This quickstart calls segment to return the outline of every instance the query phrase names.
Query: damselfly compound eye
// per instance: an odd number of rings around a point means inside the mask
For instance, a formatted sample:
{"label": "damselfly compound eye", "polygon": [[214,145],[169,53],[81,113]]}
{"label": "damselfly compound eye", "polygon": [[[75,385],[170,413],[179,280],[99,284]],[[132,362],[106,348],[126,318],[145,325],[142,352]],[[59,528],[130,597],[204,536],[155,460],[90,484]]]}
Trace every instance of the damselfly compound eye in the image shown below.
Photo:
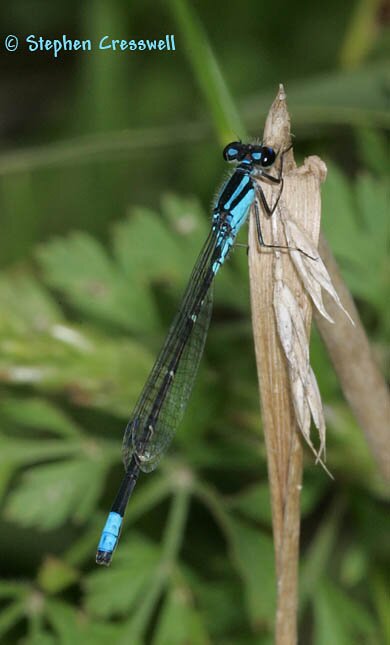
{"label": "damselfly compound eye", "polygon": [[275,152],[272,147],[263,146],[261,150],[261,165],[264,167],[270,167],[274,163],[276,156]]}
{"label": "damselfly compound eye", "polygon": [[223,156],[225,160],[230,162],[238,159],[242,146],[243,145],[239,142],[233,142],[229,144],[228,144],[223,151]]}

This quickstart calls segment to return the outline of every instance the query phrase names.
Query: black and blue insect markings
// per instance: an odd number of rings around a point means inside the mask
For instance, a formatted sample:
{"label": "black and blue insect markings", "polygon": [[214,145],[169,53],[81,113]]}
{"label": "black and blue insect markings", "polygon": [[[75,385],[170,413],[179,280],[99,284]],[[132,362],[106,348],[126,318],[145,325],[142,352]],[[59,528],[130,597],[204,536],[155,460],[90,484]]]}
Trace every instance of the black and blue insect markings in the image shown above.
{"label": "black and blue insect markings", "polygon": [[[150,472],[155,468],[174,435],[186,408],[192,389],[205,343],[212,309],[212,284],[215,276],[227,258],[240,229],[247,219],[250,209],[254,207],[259,244],[266,246],[262,237],[258,204],[260,203],[267,215],[273,215],[283,187],[282,169],[283,165],[283,152],[280,156],[280,167],[277,177],[268,173],[277,156],[273,148],[259,144],[246,144],[234,141],[224,148],[224,160],[238,164],[230,178],[222,187],[213,210],[211,230],[196,262],[182,299],[181,304],[163,345],[137,402],[124,433],[122,451],[125,475],[102,532],[95,559],[98,564],[109,565],[118,542],[126,507],[141,471]],[[280,185],[279,195],[271,209],[268,205],[258,179]]]}

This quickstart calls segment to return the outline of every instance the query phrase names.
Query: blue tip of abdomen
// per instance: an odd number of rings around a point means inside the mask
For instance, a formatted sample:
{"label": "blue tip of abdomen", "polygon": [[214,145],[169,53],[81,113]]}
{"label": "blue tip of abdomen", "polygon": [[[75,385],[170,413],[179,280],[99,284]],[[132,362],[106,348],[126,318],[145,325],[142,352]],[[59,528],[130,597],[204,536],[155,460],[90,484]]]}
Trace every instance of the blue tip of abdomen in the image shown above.
{"label": "blue tip of abdomen", "polygon": [[100,538],[96,555],[96,563],[108,566],[111,561],[113,553],[117,544],[123,519],[121,515],[115,512],[110,512]]}

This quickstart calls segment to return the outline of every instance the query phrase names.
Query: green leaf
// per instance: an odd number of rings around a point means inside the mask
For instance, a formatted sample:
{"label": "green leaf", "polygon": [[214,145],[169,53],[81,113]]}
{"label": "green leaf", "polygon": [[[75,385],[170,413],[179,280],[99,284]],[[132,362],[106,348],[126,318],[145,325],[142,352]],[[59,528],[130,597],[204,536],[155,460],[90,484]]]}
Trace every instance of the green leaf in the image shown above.
{"label": "green leaf", "polygon": [[366,580],[368,572],[368,564],[366,552],[359,544],[353,544],[347,549],[340,567],[340,579],[344,585],[350,588]]}
{"label": "green leaf", "polygon": [[55,632],[56,636],[55,643],[60,643],[60,645],[105,645],[108,643],[118,643],[119,637],[119,626],[101,621],[96,620],[96,618],[91,619],[87,614],[81,613],[78,608],[57,599],[48,598],[45,605],[45,616]]}
{"label": "green leaf", "polygon": [[52,634],[44,630],[38,629],[40,630],[35,631],[33,635],[28,638],[28,645],[57,645],[56,641]]}
{"label": "green leaf", "polygon": [[0,275],[0,306],[3,314],[0,320],[0,334],[4,336],[11,326],[20,332],[31,329],[38,333],[46,330],[62,320],[62,313],[44,288],[31,277],[23,274],[13,273]]}
{"label": "green leaf", "polygon": [[163,281],[176,281],[180,276],[184,257],[180,250],[180,246],[159,215],[146,209],[138,208],[133,210],[130,218],[116,225],[113,238],[115,255],[124,273],[128,278],[130,284],[142,284],[146,287],[150,281],[157,279]]}
{"label": "green leaf", "polygon": [[[14,464],[10,463],[6,463],[2,462],[0,470],[0,499],[2,497],[7,488],[14,471]],[[0,446],[2,445],[2,441],[0,436]]]}
{"label": "green leaf", "polygon": [[[131,217],[116,226],[114,230],[114,252],[123,272],[131,284],[142,285],[145,290],[154,284],[161,290],[161,284],[172,289],[176,297],[180,297],[191,273],[192,268],[207,236],[209,227],[203,212],[197,201],[190,199],[183,199],[167,193],[162,199],[162,215],[140,208],[133,209]],[[147,244],[140,244],[138,240],[148,240]]]}
{"label": "green leaf", "polygon": [[171,477],[162,475],[161,473],[156,472],[153,476],[143,482],[141,487],[137,490],[137,494],[132,500],[132,502],[126,514],[124,522],[124,527],[128,522],[133,523],[140,517],[162,502],[172,491],[173,487],[172,484]]}
{"label": "green leaf", "polygon": [[314,598],[314,642],[318,645],[327,645],[332,642],[338,645],[347,645],[360,642],[376,644],[377,633],[375,626],[371,617],[362,605],[349,597],[341,590],[328,581],[317,586]]}
{"label": "green leaf", "polygon": [[0,455],[0,463],[4,469],[4,464],[13,466],[18,465],[25,465],[40,461],[47,459],[57,459],[77,455],[83,450],[83,446],[80,440],[71,440],[67,441],[59,440],[35,440],[15,439],[0,435],[0,442],[1,446]]}
{"label": "green leaf", "polygon": [[230,543],[232,554],[244,585],[244,592],[248,614],[253,625],[261,623],[272,624],[275,607],[275,594],[274,583],[275,579],[273,546],[271,538],[259,530],[254,529],[235,519],[231,522],[230,533]]}
{"label": "green leaf", "polygon": [[[358,246],[360,251],[361,238],[357,218],[357,205],[355,201],[352,187],[343,173],[333,164],[327,161],[328,171],[325,183],[323,184],[321,193],[322,203],[322,223],[328,240],[334,253],[347,265],[347,261],[351,262],[356,262],[357,248]],[[335,220],[337,220],[337,226],[335,226]]]}
{"label": "green leaf", "polygon": [[[272,523],[272,517],[270,501],[269,487],[268,483],[261,483],[247,488],[230,500],[228,500],[228,507],[238,511],[246,517],[253,520],[261,522],[271,527]],[[307,515],[314,507],[324,490],[325,482],[319,479],[317,480],[313,479],[304,482],[301,494],[301,512],[302,516]]]}
{"label": "green leaf", "polygon": [[170,229],[179,242],[182,250],[183,258],[187,261],[190,256],[195,256],[200,250],[205,240],[210,228],[210,214],[205,212],[196,198],[192,197],[184,198],[172,193],[164,193],[161,199],[161,205],[162,217],[168,224]]}
{"label": "green leaf", "polygon": [[4,607],[0,611],[0,637],[2,636],[15,625],[24,619],[26,607],[25,600],[21,601],[17,600]]}
{"label": "green leaf", "polygon": [[338,645],[351,645],[350,636],[343,623],[340,619],[340,607],[334,607],[330,601],[329,595],[325,593],[321,587],[317,587],[314,599],[314,615],[315,619],[314,636],[314,642],[318,645],[329,645],[329,643],[334,643]]}
{"label": "green leaf", "polygon": [[153,582],[160,559],[160,550],[145,538],[133,535],[129,541],[121,540],[120,548],[116,554],[110,569],[96,571],[88,576],[86,586],[87,594],[86,605],[88,610],[95,616],[106,617],[113,615],[127,615],[133,608]]}
{"label": "green leaf", "polygon": [[[354,417],[350,409],[343,403],[335,403],[330,407],[329,422],[329,444],[328,459],[335,469],[335,472],[339,471],[343,477],[360,484],[363,477],[367,489],[388,499],[388,490],[386,496],[386,486],[381,478],[372,455],[367,449],[367,443],[364,434],[358,428]],[[345,459],[345,451],[348,451],[348,460]]]}
{"label": "green leaf", "polygon": [[38,583],[44,592],[50,594],[54,594],[59,592],[76,582],[79,576],[78,572],[62,560],[59,559],[48,555],[41,566],[37,576]]}
{"label": "green leaf", "polygon": [[388,500],[388,486],[385,487],[386,495],[381,499],[374,501],[371,496],[360,494],[360,489],[356,494],[351,496],[350,505],[351,512],[353,515],[353,522],[357,532],[359,543],[369,553],[369,557],[373,560],[381,560],[386,561],[389,556],[389,542],[387,537],[390,533],[390,514],[382,511],[384,511],[384,502]]}
{"label": "green leaf", "polygon": [[218,579],[214,578],[212,585],[206,578],[202,581],[198,580],[195,574],[192,570],[182,570],[194,590],[194,595],[196,599],[196,606],[200,609],[204,626],[210,635],[210,642],[220,643],[224,638],[226,634],[239,634],[245,622],[245,604],[241,594],[237,594],[237,575],[230,576],[230,566],[223,568],[223,575]]}
{"label": "green leaf", "polygon": [[304,517],[316,509],[320,501],[327,489],[328,483],[324,477],[314,478],[310,479],[306,474],[303,481],[301,493],[301,516]]}
{"label": "green leaf", "polygon": [[187,642],[193,645],[206,645],[210,642],[205,630],[198,612],[195,609],[190,589],[182,585],[175,585],[169,591],[164,602],[153,641],[153,645],[181,645]]}
{"label": "green leaf", "polygon": [[[389,283],[388,279],[390,266],[387,245],[386,235],[388,224],[388,188],[387,181],[375,179],[367,174],[361,174],[358,178],[356,184],[356,198],[359,205],[359,212],[362,223],[362,247],[365,251],[365,255],[360,258],[361,262],[360,281],[355,287],[359,295],[375,305],[380,310],[384,298],[385,302],[389,293]],[[368,257],[370,265],[367,273],[367,263]]]}
{"label": "green leaf", "polygon": [[[4,315],[2,319],[6,326],[3,332],[7,339],[3,344],[0,360],[0,372],[2,380],[7,383],[30,385],[46,392],[64,391],[76,404],[106,408],[118,414],[128,417],[129,408],[139,393],[153,363],[154,356],[143,345],[132,341],[108,337],[85,328],[81,330],[72,324],[53,325],[38,331],[23,322],[22,326],[11,316],[5,304]],[[35,318],[26,316],[32,324]],[[14,283],[10,279],[10,286]]]}
{"label": "green leaf", "polygon": [[12,597],[18,598],[25,596],[29,589],[28,584],[20,582],[14,582],[9,580],[4,581],[0,580],[0,598],[14,598]]}
{"label": "green leaf", "polygon": [[238,495],[233,498],[229,503],[229,507],[239,511],[239,512],[250,519],[263,522],[271,526],[272,519],[269,492],[269,487],[267,483],[261,483],[246,489]]}
{"label": "green leaf", "polygon": [[390,615],[388,609],[388,598],[389,594],[388,581],[383,573],[378,571],[374,571],[371,588],[372,588],[372,595],[383,636],[383,642],[388,643],[390,640]]}
{"label": "green leaf", "polygon": [[52,598],[48,598],[45,605],[45,616],[55,632],[59,642],[62,645],[74,645],[81,642],[81,631],[82,623],[76,609],[69,604]]}
{"label": "green leaf", "polygon": [[[347,281],[354,294],[372,304],[380,310],[388,295],[388,280],[389,264],[386,246],[387,216],[387,184],[385,179],[375,179],[367,174],[359,176],[354,184],[350,185],[346,179],[333,165],[329,165],[329,173],[323,189],[323,222],[326,235],[334,253],[338,257]],[[337,226],[334,225],[337,218]]]}
{"label": "green leaf", "polygon": [[339,497],[333,505],[331,509],[322,521],[312,542],[306,554],[302,565],[300,591],[300,612],[304,611],[306,605],[312,597],[313,589],[316,589],[326,572],[330,562],[334,548],[344,508],[344,499]]}
{"label": "green leaf", "polygon": [[73,233],[69,238],[55,240],[40,249],[38,256],[48,284],[62,291],[70,303],[84,314],[138,333],[157,328],[156,311],[150,295],[142,286],[124,276],[106,254],[103,248],[96,240],[84,233]]}
{"label": "green leaf", "polygon": [[380,176],[388,172],[389,168],[388,142],[381,131],[367,127],[354,129],[353,133],[355,138],[355,143],[359,151],[360,157],[363,163],[370,171],[374,175]]}
{"label": "green leaf", "polygon": [[0,404],[0,415],[7,417],[16,423],[31,429],[40,431],[44,431],[66,437],[80,435],[80,430],[76,423],[69,419],[60,409],[44,399],[40,398],[12,398],[10,397],[3,400]]}
{"label": "green leaf", "polygon": [[72,461],[59,462],[40,466],[25,472],[19,485],[10,495],[6,507],[6,517],[24,526],[36,526],[42,529],[51,529],[61,525],[68,519],[72,519],[78,522],[84,521],[94,509],[101,492],[103,481],[103,475],[107,465],[103,462],[83,459],[79,459]]}

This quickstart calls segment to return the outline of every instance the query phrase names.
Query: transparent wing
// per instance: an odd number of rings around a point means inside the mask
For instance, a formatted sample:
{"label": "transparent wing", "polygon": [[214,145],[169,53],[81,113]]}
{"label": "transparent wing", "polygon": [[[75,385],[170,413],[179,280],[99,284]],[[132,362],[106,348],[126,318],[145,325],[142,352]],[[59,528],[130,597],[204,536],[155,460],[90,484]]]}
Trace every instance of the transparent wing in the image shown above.
{"label": "transparent wing", "polygon": [[145,472],[150,472],[156,467],[167,447],[172,439],[183,416],[193,387],[206,340],[212,308],[212,288],[211,286],[202,306],[196,323],[186,344],[177,367],[177,371],[163,400],[151,433],[147,432],[149,426],[144,427],[150,413],[150,406],[145,406],[143,415],[135,415],[130,431],[131,435],[131,454],[136,453],[141,469]]}
{"label": "transparent wing", "polygon": [[212,230],[199,256],[186,289],[178,312],[171,326],[166,340],[161,350],[134,410],[124,434],[122,449],[124,465],[127,471],[131,458],[135,455],[143,471],[148,472],[154,469],[171,440],[183,415],[190,396],[205,343],[212,310],[212,281],[215,274],[214,263],[220,252],[221,239]]}

